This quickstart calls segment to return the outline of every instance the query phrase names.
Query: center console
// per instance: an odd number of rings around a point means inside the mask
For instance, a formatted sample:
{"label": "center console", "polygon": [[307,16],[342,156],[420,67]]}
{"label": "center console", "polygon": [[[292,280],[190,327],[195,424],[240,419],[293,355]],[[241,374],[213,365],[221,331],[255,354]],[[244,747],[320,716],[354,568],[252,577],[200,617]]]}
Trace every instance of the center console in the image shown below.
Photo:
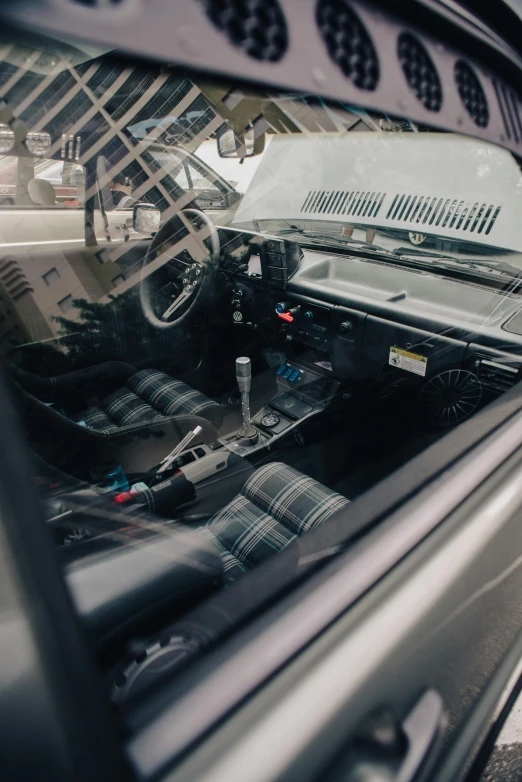
{"label": "center console", "polygon": [[324,366],[314,365],[313,360],[314,356],[311,352],[308,357],[293,357],[284,361],[275,370],[277,385],[277,394],[259,410],[248,423],[257,433],[250,440],[242,436],[244,426],[237,432],[222,438],[220,442],[228,449],[240,455],[249,455],[258,450],[271,445],[277,440],[295,430],[307,419],[323,411],[331,403],[339,389],[340,381],[328,376],[328,371]]}

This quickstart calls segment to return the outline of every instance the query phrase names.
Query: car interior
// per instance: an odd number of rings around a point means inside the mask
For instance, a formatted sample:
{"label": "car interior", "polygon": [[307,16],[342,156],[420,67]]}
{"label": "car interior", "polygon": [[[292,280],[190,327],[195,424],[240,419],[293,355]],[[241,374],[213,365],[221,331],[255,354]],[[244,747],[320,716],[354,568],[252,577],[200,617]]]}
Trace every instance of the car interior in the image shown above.
{"label": "car interior", "polygon": [[[114,706],[124,710],[229,633],[279,593],[350,545],[359,530],[345,514],[350,504],[511,388],[520,378],[522,335],[520,283],[512,269],[518,254],[495,246],[496,215],[489,201],[481,206],[469,228],[490,238],[469,258],[470,233],[463,236],[467,263],[452,262],[457,239],[433,237],[420,249],[436,213],[395,200],[388,209],[418,222],[381,235],[402,250],[383,250],[364,216],[376,218],[385,196],[375,191],[344,193],[342,186],[300,190],[301,216],[272,214],[270,232],[263,227],[263,212],[247,227],[220,223],[218,203],[199,201],[175,179],[184,162],[168,171],[125,130],[158,115],[163,123],[146,125],[153,145],[179,144],[191,156],[204,140],[241,164],[278,146],[270,137],[354,132],[435,133],[427,126],[408,128],[392,117],[351,113],[346,106],[279,92],[256,91],[145,63],[131,64],[113,54],[92,59],[63,43],[62,68],[56,75],[38,47],[29,58],[40,70],[22,66],[18,53],[6,54],[0,120],[8,131],[22,121],[27,135],[14,133],[8,154],[20,158],[16,189],[0,216],[21,213],[25,224],[45,218],[46,231],[31,242],[4,242],[0,270],[3,362],[9,379],[12,407],[20,417],[33,460],[34,482],[44,502],[45,519],[72,594],[93,645]],[[25,139],[42,132],[46,158],[62,160],[69,154],[84,167],[85,199],[56,217],[51,183],[36,177]],[[116,239],[113,228],[123,220],[111,206],[111,184],[122,178],[134,201]],[[442,223],[466,229],[466,216],[455,200]],[[263,157],[246,193],[263,193]],[[63,220],[81,220],[81,233],[72,235]],[[281,182],[278,196],[301,185],[297,180]],[[47,300],[53,285],[64,286],[62,299]],[[231,186],[225,208],[241,201]],[[60,86],[64,108],[49,100]],[[43,79],[38,100],[27,98]],[[340,218],[324,226],[322,213]],[[448,254],[435,265],[436,250]]]}

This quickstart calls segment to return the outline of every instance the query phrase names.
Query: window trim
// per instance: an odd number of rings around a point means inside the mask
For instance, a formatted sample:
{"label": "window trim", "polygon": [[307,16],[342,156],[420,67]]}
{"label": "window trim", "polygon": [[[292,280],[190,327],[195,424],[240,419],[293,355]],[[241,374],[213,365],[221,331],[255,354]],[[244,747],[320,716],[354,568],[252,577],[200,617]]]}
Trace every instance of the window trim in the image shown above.
{"label": "window trim", "polygon": [[57,275],[56,279],[61,279],[61,276],[59,272],[56,267],[53,267],[41,276],[44,282],[47,287],[51,287],[54,281],[57,281],[53,279],[51,282],[49,282],[47,278],[54,273],[56,275]]}
{"label": "window trim", "polygon": [[[72,294],[69,294],[67,295],[57,302],[57,305],[63,314],[65,314],[74,308],[72,304],[73,298]],[[62,304],[67,301],[69,301],[70,299],[71,305],[71,306],[66,309],[63,309]]]}

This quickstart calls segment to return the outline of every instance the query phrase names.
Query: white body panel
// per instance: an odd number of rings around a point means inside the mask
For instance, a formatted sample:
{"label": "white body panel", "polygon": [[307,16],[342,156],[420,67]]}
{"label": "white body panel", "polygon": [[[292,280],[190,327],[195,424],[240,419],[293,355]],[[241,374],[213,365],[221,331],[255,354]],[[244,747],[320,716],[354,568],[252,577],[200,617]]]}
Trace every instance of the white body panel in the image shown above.
{"label": "white body panel", "polygon": [[[14,253],[37,247],[46,252],[79,249],[85,246],[85,220],[83,208],[42,208],[37,207],[25,209],[0,208],[0,254],[7,252]],[[129,241],[144,240],[145,236],[132,229],[132,210],[122,209],[107,212],[107,217],[111,239],[114,243],[123,242],[127,236]],[[205,210],[211,220],[217,224],[225,226],[230,224],[235,210]],[[106,247],[105,229],[103,217],[97,210],[94,214],[94,227],[98,244]]]}
{"label": "white body panel", "polygon": [[[18,248],[41,247],[42,251],[77,249],[85,246],[85,220],[83,208],[39,207],[20,209],[8,207],[0,210],[0,252],[16,252]],[[112,241],[122,241],[126,234],[131,240],[144,238],[132,229],[132,210],[121,210],[107,212],[107,218]],[[95,212],[94,219],[96,236],[104,244],[105,229],[101,212]]]}
{"label": "white body panel", "polygon": [[248,227],[259,221],[274,219],[328,221],[359,227],[373,227],[432,235],[517,251],[522,251],[522,179],[518,165],[510,153],[487,143],[450,134],[380,132],[376,133],[348,133],[343,137],[326,135],[316,138],[288,134],[274,137],[262,160],[238,209],[233,224],[237,227]]}

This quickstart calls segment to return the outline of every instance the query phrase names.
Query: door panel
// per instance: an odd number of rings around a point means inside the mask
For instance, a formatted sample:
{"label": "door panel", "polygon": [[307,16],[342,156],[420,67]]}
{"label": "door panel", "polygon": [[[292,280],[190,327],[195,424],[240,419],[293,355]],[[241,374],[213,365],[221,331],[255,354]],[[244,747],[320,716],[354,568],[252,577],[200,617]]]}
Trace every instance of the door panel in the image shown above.
{"label": "door panel", "polygon": [[[496,699],[490,698],[490,709],[484,709],[489,687],[498,692],[497,673],[521,632],[522,546],[522,459],[517,451],[436,529],[329,630],[206,743],[171,779],[240,780],[246,767],[250,769],[249,780],[330,778],[366,718],[386,708],[401,723],[428,689],[438,692],[444,705],[444,723],[440,742],[430,760],[429,780],[463,779],[472,762],[477,740],[484,735],[495,715]],[[430,507],[419,502],[416,521],[421,522]],[[439,497],[447,497],[443,482],[439,487]],[[346,579],[357,577],[355,572],[346,571]],[[494,464],[493,445],[488,449]],[[415,525],[415,513],[408,520]],[[371,552],[378,557],[377,546]]]}

